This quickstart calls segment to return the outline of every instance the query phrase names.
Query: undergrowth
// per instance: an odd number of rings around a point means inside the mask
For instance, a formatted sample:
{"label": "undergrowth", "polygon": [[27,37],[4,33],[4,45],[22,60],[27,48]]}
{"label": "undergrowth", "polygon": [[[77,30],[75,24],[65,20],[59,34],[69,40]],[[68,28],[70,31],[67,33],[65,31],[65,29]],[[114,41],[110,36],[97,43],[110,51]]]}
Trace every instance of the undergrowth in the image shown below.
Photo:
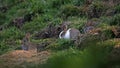
{"label": "undergrowth", "polygon": [[[116,3],[113,4],[116,6],[110,7],[106,5],[110,5],[108,0],[104,1],[98,0],[0,0],[0,48],[0,54],[3,54],[11,50],[15,50],[16,48],[21,46],[21,41],[24,36],[26,32],[30,32],[32,35],[44,29],[49,26],[50,23],[54,24],[55,26],[60,24],[65,21],[70,21],[70,25],[69,27],[78,29],[82,34],[82,32],[83,28],[88,21],[94,18],[98,19],[100,24],[97,27],[101,28],[101,33],[102,34],[97,37],[95,37],[91,36],[86,38],[81,45],[83,47],[77,49],[73,46],[75,46],[73,42],[69,40],[59,39],[51,40],[50,38],[49,40],[43,39],[38,39],[41,40],[33,43],[49,42],[50,40],[50,44],[45,48],[50,50],[54,53],[52,55],[45,64],[38,64],[37,66],[33,64],[34,65],[29,65],[30,68],[35,68],[33,67],[40,68],[38,67],[45,68],[106,68],[106,66],[108,62],[107,57],[112,48],[115,44],[110,41],[105,42],[107,41],[106,40],[112,39],[114,38],[113,33],[111,30],[113,25],[114,26],[120,26],[120,4],[116,5]],[[19,28],[15,25],[14,21],[15,19],[19,19],[21,17],[23,18],[24,22],[22,22],[23,25]],[[110,9],[110,10],[113,10],[109,12],[106,12]],[[17,24],[21,23],[18,20]],[[108,13],[110,16],[105,15]],[[30,39],[34,40],[34,37]],[[116,66],[115,68],[119,68],[119,65],[118,67]]]}

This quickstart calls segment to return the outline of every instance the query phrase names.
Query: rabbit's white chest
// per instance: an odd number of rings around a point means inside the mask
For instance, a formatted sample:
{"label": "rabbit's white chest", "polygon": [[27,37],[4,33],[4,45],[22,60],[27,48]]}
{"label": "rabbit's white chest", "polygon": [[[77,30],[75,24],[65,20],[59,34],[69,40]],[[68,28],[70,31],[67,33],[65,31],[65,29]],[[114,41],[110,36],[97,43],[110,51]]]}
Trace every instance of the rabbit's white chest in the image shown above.
{"label": "rabbit's white chest", "polygon": [[59,34],[59,38],[70,39],[70,30],[72,29],[68,29],[65,33],[63,31]]}
{"label": "rabbit's white chest", "polygon": [[72,29],[68,29],[65,34],[64,37],[66,39],[70,39],[70,30]]}

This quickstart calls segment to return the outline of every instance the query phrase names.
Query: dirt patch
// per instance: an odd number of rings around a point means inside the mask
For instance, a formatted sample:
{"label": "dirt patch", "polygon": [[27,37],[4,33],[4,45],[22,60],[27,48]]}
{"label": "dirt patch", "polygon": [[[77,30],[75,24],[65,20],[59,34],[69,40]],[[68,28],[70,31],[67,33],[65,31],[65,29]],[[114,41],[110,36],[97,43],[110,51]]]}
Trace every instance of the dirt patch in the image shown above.
{"label": "dirt patch", "polygon": [[50,52],[48,51],[43,51],[38,53],[30,51],[18,50],[14,50],[16,51],[12,51],[6,54],[0,56],[0,68],[17,68],[15,67],[20,68],[25,68],[26,66],[26,64],[30,64],[31,63],[36,64],[40,64],[45,63],[45,62],[48,58],[50,56]]}

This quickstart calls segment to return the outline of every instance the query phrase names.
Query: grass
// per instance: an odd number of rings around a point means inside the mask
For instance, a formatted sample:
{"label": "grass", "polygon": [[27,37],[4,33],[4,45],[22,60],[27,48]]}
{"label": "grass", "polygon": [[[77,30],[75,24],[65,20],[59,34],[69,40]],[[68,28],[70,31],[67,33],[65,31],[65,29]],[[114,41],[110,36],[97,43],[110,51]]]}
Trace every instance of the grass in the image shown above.
{"label": "grass", "polygon": [[110,50],[109,46],[105,47],[103,45],[101,46],[95,45],[95,44],[93,45],[88,47],[81,51],[77,50],[78,49],[71,48],[67,50],[57,52],[54,54],[53,55],[47,62],[45,65],[44,63],[42,68],[99,68],[103,67],[101,68],[106,68],[106,64],[108,63],[107,59],[106,59],[110,51],[109,48]]}
{"label": "grass", "polygon": [[[25,26],[24,24],[22,28],[25,32],[31,32],[32,33],[40,30],[46,26],[46,24],[40,20],[44,20],[41,18],[42,17],[38,15],[36,18],[34,18],[32,22],[26,22]],[[31,26],[32,26],[32,27],[31,28]]]}
{"label": "grass", "polygon": [[0,38],[1,36],[0,40],[7,39],[5,40],[10,39],[15,39],[13,40],[17,39],[21,39],[23,36],[24,34],[25,33],[15,27],[11,27],[11,28],[3,30],[0,34]]}
{"label": "grass", "polygon": [[[101,41],[101,36],[90,36],[85,39],[82,44],[81,43],[82,48],[75,49],[73,42],[69,40],[59,39],[40,39],[36,40],[33,38],[31,38],[32,42],[35,43],[43,43],[41,42],[47,43],[48,41],[49,45],[46,48],[50,50],[52,50],[52,55],[46,63],[42,65],[41,64],[35,65],[34,64],[30,65],[28,64],[29,67],[34,68],[34,67],[37,68],[41,67],[42,68],[106,68],[106,66],[108,62],[108,60],[106,59],[109,53],[112,49],[116,42],[107,41],[110,39],[115,38],[112,36],[111,27],[114,26],[119,26],[120,24],[120,5],[115,5],[113,11],[115,11],[112,16],[106,16],[105,14],[107,13],[106,10],[112,9],[108,6],[103,6],[105,5],[102,1],[98,0],[92,0],[94,1],[90,4],[86,4],[88,0],[18,0],[20,1],[12,0],[3,0],[5,1],[0,1],[0,9],[1,11],[1,7],[4,7],[8,9],[4,12],[0,11],[0,23],[0,27],[5,25],[5,28],[2,30],[0,30],[0,54],[3,54],[8,51],[13,50],[18,47],[20,47],[21,43],[20,42],[26,32],[30,32],[32,35],[32,36],[37,32],[38,32],[47,27],[51,23],[55,25],[53,26],[59,26],[62,22],[66,21],[70,21],[71,22],[69,27],[75,28],[80,30],[81,33],[82,31],[82,29],[88,20],[89,19],[93,19],[97,18],[98,19],[100,23],[97,27],[101,28],[101,33],[105,39]],[[11,23],[14,19],[19,18],[19,17],[23,17],[25,20],[24,24],[20,29],[16,27]],[[32,19],[28,20],[29,16]],[[113,68],[117,68],[117,65],[116,67]],[[119,64],[118,67],[119,68]]]}
{"label": "grass", "polygon": [[69,17],[68,19],[70,22],[71,23],[69,27],[79,29],[82,33],[83,26],[84,28],[86,21],[87,23],[87,18],[85,17],[78,17],[80,18],[76,17]]}
{"label": "grass", "polygon": [[120,25],[120,14],[117,14],[113,16],[111,20],[110,25]]}
{"label": "grass", "polygon": [[20,47],[20,42],[18,40],[22,39],[24,35],[24,32],[23,32],[15,27],[10,27],[12,28],[6,29],[0,33],[0,42],[1,40],[0,45],[0,54],[2,54],[10,50],[14,50],[17,46],[18,48],[18,44]]}

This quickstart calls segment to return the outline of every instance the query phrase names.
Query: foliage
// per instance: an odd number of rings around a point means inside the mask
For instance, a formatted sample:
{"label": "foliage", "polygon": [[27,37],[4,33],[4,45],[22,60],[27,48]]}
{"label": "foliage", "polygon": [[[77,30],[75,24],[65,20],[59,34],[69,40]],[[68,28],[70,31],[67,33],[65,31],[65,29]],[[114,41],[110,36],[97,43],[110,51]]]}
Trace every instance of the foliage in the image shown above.
{"label": "foliage", "polygon": [[50,4],[51,6],[51,7],[55,8],[59,8],[60,6],[71,2],[71,0],[52,0]]}
{"label": "foliage", "polygon": [[120,14],[117,14],[113,16],[110,22],[110,25],[120,25]]}
{"label": "foliage", "polygon": [[59,14],[63,17],[76,16],[81,16],[85,15],[85,12],[83,10],[85,9],[82,7],[80,7],[69,4],[61,6],[61,12]]}
{"label": "foliage", "polygon": [[92,2],[91,6],[90,4],[87,12],[89,18],[98,18],[103,15],[104,15],[104,14],[106,11],[108,7],[104,5],[101,1],[96,1]]}
{"label": "foliage", "polygon": [[14,0],[7,0],[3,1],[1,0],[0,3],[1,1],[0,6],[8,8],[9,6],[9,8],[21,2],[23,2],[23,0],[16,0],[18,1]]}
{"label": "foliage", "polygon": [[108,50],[107,48],[103,46],[94,45],[89,47],[88,47],[82,51],[78,51],[78,50],[72,48],[67,50],[58,52],[49,59],[47,63],[43,65],[43,68],[102,68],[100,67],[105,68],[105,65],[107,62],[106,58],[109,52],[109,48]]}
{"label": "foliage", "polygon": [[43,22],[40,20],[44,20],[40,17],[42,16],[38,16],[31,22],[29,22],[25,24],[22,28],[25,32],[35,32],[40,30],[47,24]]}
{"label": "foliage", "polygon": [[58,40],[54,42],[48,46],[46,47],[53,50],[61,50],[68,49],[70,47],[74,47],[74,44],[71,40],[59,39]]}
{"label": "foliage", "polygon": [[0,42],[0,55],[8,51],[10,46],[8,44],[7,45],[5,40],[4,40]]}
{"label": "foliage", "polygon": [[[113,18],[110,17],[102,16],[101,18],[100,16],[101,24],[100,22],[100,27],[106,27],[111,25],[109,24],[111,19]],[[102,26],[103,25],[105,26]]]}
{"label": "foliage", "polygon": [[16,46],[17,48],[19,44],[20,46],[20,39],[22,39],[24,35],[24,34],[25,33],[20,30],[14,27],[11,27],[11,28],[3,30],[0,34],[0,42],[1,40],[0,45],[0,54],[2,54],[10,50],[12,50],[16,48]]}
{"label": "foliage", "polygon": [[[33,18],[32,17],[37,14],[42,14],[44,12],[44,8],[46,8],[42,6],[44,6],[44,2],[43,4],[42,1],[38,0],[34,1],[35,0],[29,0],[25,1],[19,4],[12,7],[8,10],[7,9],[6,15],[6,19],[5,23],[11,24],[9,23],[11,22],[16,18],[21,17],[25,18],[30,16],[28,15],[32,15],[29,17]],[[27,20],[26,19],[26,21],[27,21]]]}
{"label": "foliage", "polygon": [[79,6],[83,6],[85,4],[86,0],[75,0],[71,2],[74,4],[72,5]]}
{"label": "foliage", "polygon": [[120,13],[120,5],[116,5],[118,6],[115,6],[115,11],[118,13]]}
{"label": "foliage", "polygon": [[11,28],[3,30],[0,34],[0,40],[6,39],[5,40],[9,39],[13,39],[13,40],[17,39],[21,39],[23,36],[24,34],[25,33],[15,27],[11,27]]}
{"label": "foliage", "polygon": [[114,38],[114,35],[111,29],[105,29],[107,30],[103,30],[102,33],[102,38],[107,39]]}
{"label": "foliage", "polygon": [[3,20],[7,17],[5,17],[5,13],[1,13],[0,11],[0,16],[1,20],[0,21],[0,25],[3,25],[5,20]]}
{"label": "foliage", "polygon": [[86,21],[87,23],[87,18],[85,17],[79,17],[81,18],[75,17],[70,17],[67,19],[71,22],[70,23],[69,27],[79,29],[81,33],[83,29],[83,26],[84,28]]}

